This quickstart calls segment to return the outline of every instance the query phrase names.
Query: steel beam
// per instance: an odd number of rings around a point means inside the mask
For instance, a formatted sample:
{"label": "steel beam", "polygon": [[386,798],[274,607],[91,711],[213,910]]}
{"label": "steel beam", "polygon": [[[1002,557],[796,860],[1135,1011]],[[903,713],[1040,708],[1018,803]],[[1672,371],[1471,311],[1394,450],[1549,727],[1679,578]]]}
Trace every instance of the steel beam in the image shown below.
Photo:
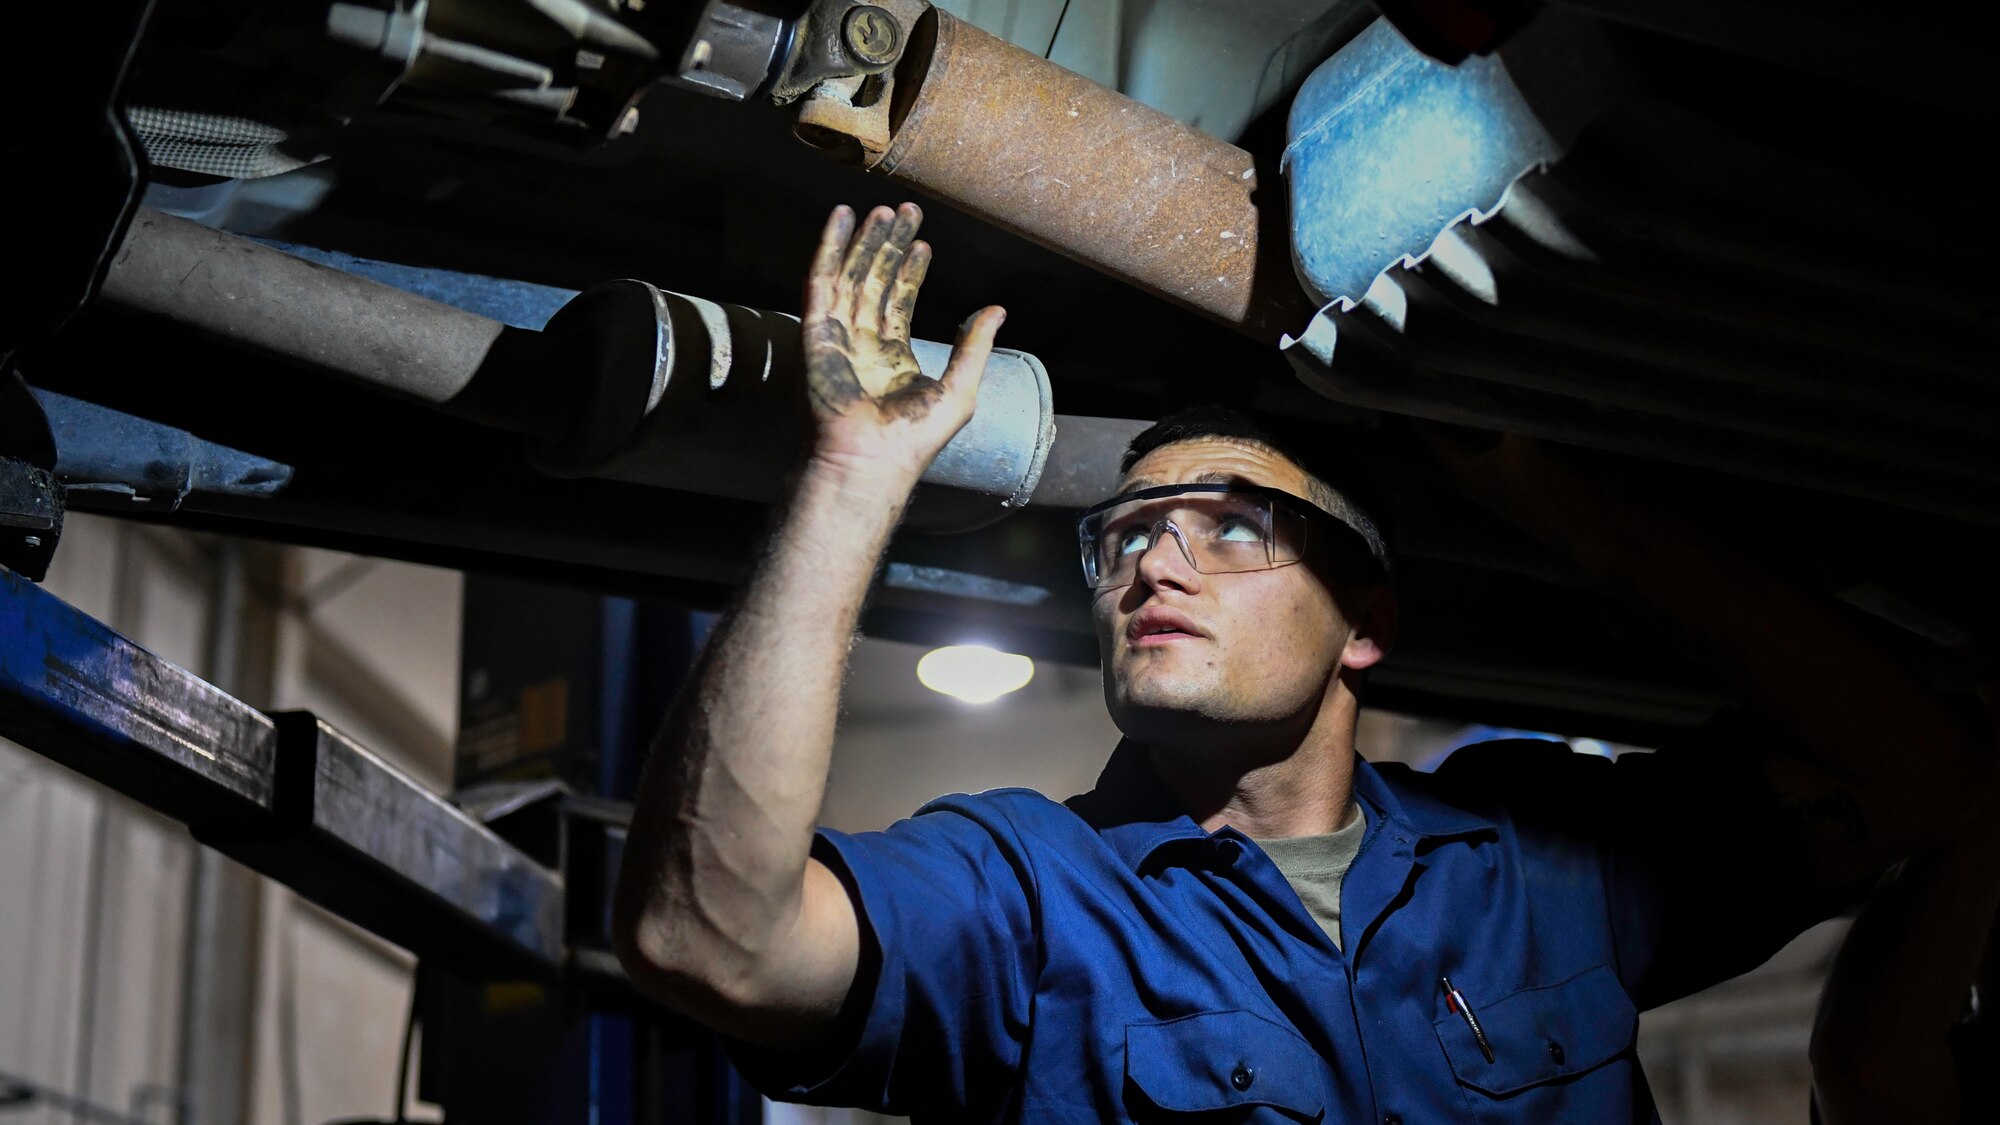
{"label": "steel beam", "polygon": [[241,823],[272,815],[276,726],[267,716],[146,650],[11,571],[0,569],[0,733],[167,815],[194,825]]}
{"label": "steel beam", "polygon": [[465,974],[554,974],[563,962],[564,882],[463,811],[308,712],[266,715],[139,646],[16,574],[0,568],[0,734],[187,824],[198,838],[378,935]]}
{"label": "steel beam", "polygon": [[275,713],[279,742],[275,832],[222,834],[208,838],[216,847],[355,923],[410,950],[463,970],[553,972],[563,959],[563,881],[557,873],[539,865],[462,810],[307,711]]}

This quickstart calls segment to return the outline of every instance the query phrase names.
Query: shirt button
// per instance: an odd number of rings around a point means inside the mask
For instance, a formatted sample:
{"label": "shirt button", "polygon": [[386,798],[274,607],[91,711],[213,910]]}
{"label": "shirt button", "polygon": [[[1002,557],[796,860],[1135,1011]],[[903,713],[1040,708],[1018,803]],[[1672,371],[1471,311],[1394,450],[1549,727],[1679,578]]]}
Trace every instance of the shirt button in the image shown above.
{"label": "shirt button", "polygon": [[1565,1052],[1563,1046],[1558,1042],[1550,1040],[1547,1045],[1549,1056],[1554,1064],[1561,1067],[1565,1062]]}
{"label": "shirt button", "polygon": [[1230,1082],[1237,1091],[1247,1091],[1254,1082],[1254,1069],[1244,1064],[1239,1064],[1230,1075]]}
{"label": "shirt button", "polygon": [[1382,1121],[1382,1125],[1402,1125],[1402,1120],[1400,1116],[1392,1113],[1385,1115]]}

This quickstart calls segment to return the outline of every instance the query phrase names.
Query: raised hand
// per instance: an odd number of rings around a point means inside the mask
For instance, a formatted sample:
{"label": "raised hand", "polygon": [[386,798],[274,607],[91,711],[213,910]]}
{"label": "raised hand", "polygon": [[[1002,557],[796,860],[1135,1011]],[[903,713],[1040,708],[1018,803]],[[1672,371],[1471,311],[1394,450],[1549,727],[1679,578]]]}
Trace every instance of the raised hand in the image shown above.
{"label": "raised hand", "polygon": [[910,321],[931,256],[930,246],[914,238],[923,216],[915,204],[905,203],[895,211],[875,207],[856,230],[854,212],[837,206],[827,221],[807,279],[802,326],[806,378],[817,430],[813,458],[844,471],[886,471],[915,479],[974,413],[977,392],[1004,310],[990,305],[965,321],[943,377],[934,381],[921,373],[909,343]]}

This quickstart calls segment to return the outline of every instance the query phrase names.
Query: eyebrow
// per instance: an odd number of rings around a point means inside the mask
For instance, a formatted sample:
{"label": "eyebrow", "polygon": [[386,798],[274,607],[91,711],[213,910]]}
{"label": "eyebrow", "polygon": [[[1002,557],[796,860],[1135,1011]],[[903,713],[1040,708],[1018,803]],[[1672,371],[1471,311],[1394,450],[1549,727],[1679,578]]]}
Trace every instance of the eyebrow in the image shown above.
{"label": "eyebrow", "polygon": [[[1229,484],[1252,483],[1241,475],[1224,470],[1208,470],[1182,483],[1195,484]],[[1113,498],[1148,488],[1163,486],[1166,482],[1150,477],[1139,477],[1126,482],[1115,494]]]}

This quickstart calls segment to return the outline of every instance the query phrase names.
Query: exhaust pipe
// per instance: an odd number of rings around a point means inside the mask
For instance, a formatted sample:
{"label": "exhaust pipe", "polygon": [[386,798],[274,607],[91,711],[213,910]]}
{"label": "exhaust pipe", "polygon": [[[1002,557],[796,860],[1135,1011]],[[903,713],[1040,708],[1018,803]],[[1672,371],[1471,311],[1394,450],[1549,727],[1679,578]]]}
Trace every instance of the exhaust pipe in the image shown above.
{"label": "exhaust pipe", "polygon": [[[637,280],[613,281],[571,296],[541,331],[518,327],[157,211],[141,210],[117,254],[98,296],[115,307],[170,320],[242,347],[528,438],[531,461],[554,475],[610,479],[760,502],[776,501],[810,426],[796,317],[675,294]],[[1047,372],[1032,354],[995,348],[982,384],[976,414],[927,470],[908,519],[912,527],[939,531],[976,528],[1036,499],[1059,429]],[[1116,479],[1116,456],[1102,439],[1066,443],[1093,464],[1061,466],[1048,502],[1069,505],[1071,495]],[[951,349],[941,342],[912,342],[923,372],[940,377]],[[1079,419],[1079,435],[1102,431],[1103,420]]]}

